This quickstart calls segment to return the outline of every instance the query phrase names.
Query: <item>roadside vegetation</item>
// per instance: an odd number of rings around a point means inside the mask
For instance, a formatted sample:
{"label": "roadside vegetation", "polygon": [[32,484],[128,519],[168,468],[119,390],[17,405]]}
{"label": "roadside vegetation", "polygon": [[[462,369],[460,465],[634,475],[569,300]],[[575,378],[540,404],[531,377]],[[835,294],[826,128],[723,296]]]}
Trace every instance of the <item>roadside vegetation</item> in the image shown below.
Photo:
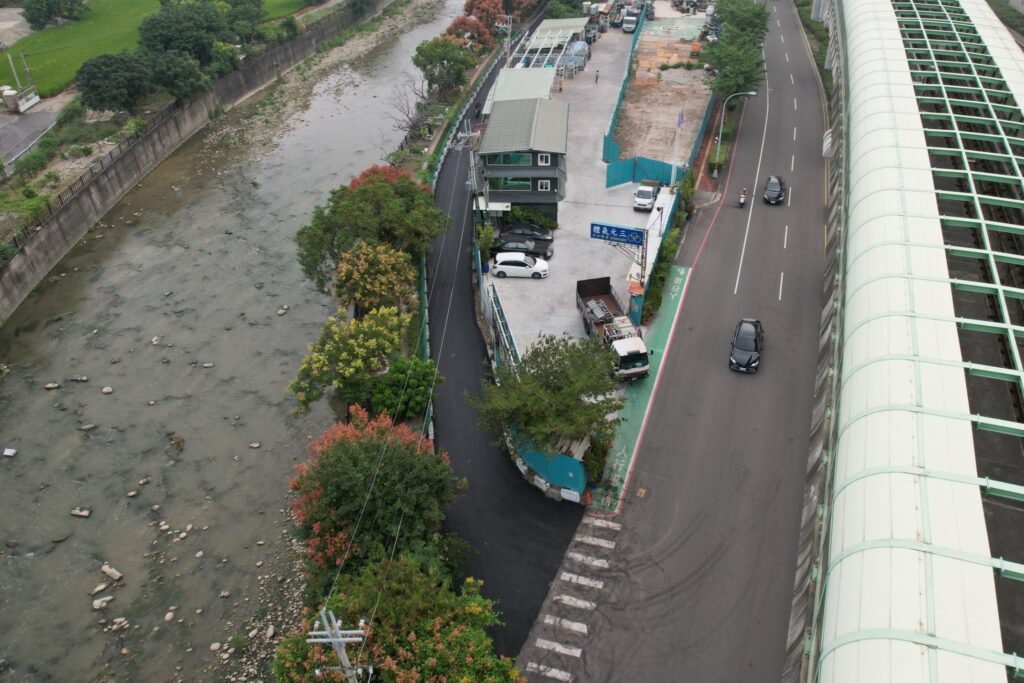
{"label": "roadside vegetation", "polygon": [[[812,0],[795,0],[796,7],[807,37],[809,45],[825,91],[826,98],[831,96],[833,85],[831,71],[827,69],[825,65],[829,43],[829,35],[825,23],[811,19]],[[1024,25],[1024,18],[1018,13],[997,0],[988,0],[994,9],[997,4],[1013,15]]]}

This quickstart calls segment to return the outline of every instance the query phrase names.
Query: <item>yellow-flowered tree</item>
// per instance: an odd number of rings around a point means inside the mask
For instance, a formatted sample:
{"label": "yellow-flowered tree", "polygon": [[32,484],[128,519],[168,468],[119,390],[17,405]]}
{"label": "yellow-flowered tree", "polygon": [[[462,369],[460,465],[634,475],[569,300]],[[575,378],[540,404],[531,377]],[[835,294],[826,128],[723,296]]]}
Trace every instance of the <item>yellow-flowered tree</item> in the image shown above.
{"label": "yellow-flowered tree", "polygon": [[360,242],[352,250],[339,254],[335,280],[335,298],[341,307],[355,306],[355,318],[361,318],[369,311],[387,306],[402,307],[413,298],[414,271],[410,255],[383,244]]}
{"label": "yellow-flowered tree", "polygon": [[400,352],[402,339],[410,320],[410,314],[400,313],[396,307],[383,307],[372,310],[361,318],[346,320],[344,315],[331,316],[322,327],[317,341],[310,346],[297,375],[290,387],[304,410],[321,398],[328,387],[333,388],[335,395],[347,405],[366,401],[373,379],[386,371],[390,359]]}

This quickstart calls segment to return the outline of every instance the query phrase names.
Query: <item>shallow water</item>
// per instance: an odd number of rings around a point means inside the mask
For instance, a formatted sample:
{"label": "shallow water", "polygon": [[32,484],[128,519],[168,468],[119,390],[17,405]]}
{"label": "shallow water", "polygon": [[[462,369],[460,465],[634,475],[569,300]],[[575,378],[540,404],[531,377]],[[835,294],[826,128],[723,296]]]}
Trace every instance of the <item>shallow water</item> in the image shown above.
{"label": "shallow water", "polygon": [[[330,190],[373,163],[402,139],[385,118],[390,93],[413,68],[410,59],[417,43],[438,34],[461,9],[461,2],[445,0],[437,16],[367,55],[353,69],[342,67],[315,89],[307,110],[289,120],[273,144],[255,150],[226,145],[217,127],[246,124],[236,112],[194,138],[142,182],[90,232],[0,330],[0,355],[13,369],[0,386],[0,448],[17,448],[16,457],[0,459],[0,676],[8,680],[208,680],[223,674],[209,644],[241,635],[249,618],[275,611],[273,597],[292,581],[286,508],[287,481],[310,436],[320,432],[331,417],[325,405],[297,418],[287,385],[331,305],[304,280],[295,258],[294,234]],[[95,597],[114,596],[104,611],[92,610],[90,590],[109,580],[99,570],[106,561],[125,577]],[[104,632],[99,619],[127,618],[127,629]],[[76,506],[92,511],[85,519],[69,515]]]}

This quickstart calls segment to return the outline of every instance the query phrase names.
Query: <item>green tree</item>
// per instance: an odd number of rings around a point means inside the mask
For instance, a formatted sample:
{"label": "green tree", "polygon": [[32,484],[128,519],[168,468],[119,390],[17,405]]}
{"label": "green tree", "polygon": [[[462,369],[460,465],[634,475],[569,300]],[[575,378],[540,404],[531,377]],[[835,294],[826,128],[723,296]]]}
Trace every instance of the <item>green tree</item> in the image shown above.
{"label": "green tree", "polygon": [[764,82],[764,63],[760,46],[756,44],[722,40],[705,50],[704,57],[718,72],[710,86],[724,97],[737,92],[754,90]]}
{"label": "green tree", "polygon": [[744,40],[750,42],[760,44],[767,33],[770,13],[765,4],[751,0],[719,0],[716,11],[720,16],[726,31],[734,32]]}
{"label": "green tree", "polygon": [[151,73],[147,64],[135,53],[124,51],[118,54],[104,54],[86,61],[78,70],[76,79],[83,103],[91,109],[98,111],[116,111],[125,110],[133,114],[142,97],[152,91]]}
{"label": "green tree", "polygon": [[79,19],[88,9],[83,0],[23,0],[23,16],[33,30],[41,30],[53,20],[58,18],[71,19]]}
{"label": "green tree", "polygon": [[[383,414],[371,419],[365,410],[356,406],[348,423],[335,423],[311,445],[311,460],[297,468],[299,474],[290,484],[295,495],[291,505],[299,536],[305,544],[310,571],[320,579],[333,578],[339,567],[349,571],[361,563],[354,559],[377,559],[394,550],[415,552],[443,572],[448,565],[442,554],[445,546],[440,541],[445,507],[455,499],[461,483],[454,477],[445,452],[436,453],[431,442],[419,433]],[[320,580],[311,582],[313,588],[323,588]],[[365,495],[372,483],[373,495]]]}
{"label": "green tree", "polygon": [[431,90],[435,90],[442,94],[450,92],[466,82],[466,70],[474,65],[473,58],[448,36],[444,35],[421,43],[417,46],[412,62],[423,74]]}
{"label": "green tree", "polygon": [[400,421],[409,418],[423,418],[435,387],[445,379],[437,373],[436,366],[431,359],[424,360],[412,357],[400,356],[392,362],[387,373],[373,379],[370,389],[370,404],[374,413],[385,413]]}
{"label": "green tree", "polygon": [[233,45],[219,41],[214,43],[212,60],[209,66],[208,71],[212,78],[216,78],[232,72],[238,67],[239,61],[238,51]]}
{"label": "green tree", "polygon": [[341,254],[361,241],[385,244],[408,253],[416,260],[425,253],[431,240],[441,232],[445,224],[445,216],[435,205],[429,188],[412,180],[406,173],[382,167],[372,167],[348,184],[332,191],[325,206],[316,206],[310,223],[300,229],[296,235],[299,262],[304,274],[313,281],[319,291],[326,293],[331,290]]}
{"label": "green tree", "polygon": [[[374,615],[359,664],[377,663],[383,680],[414,681],[457,681],[516,682],[518,675],[511,660],[495,656],[491,640],[485,630],[500,623],[492,602],[480,595],[481,581],[466,579],[460,594],[453,592],[447,578],[426,567],[414,556],[403,555],[392,562],[367,563],[357,575],[342,578],[335,593],[326,605],[346,623],[356,623],[361,616]],[[336,660],[322,646],[305,644],[303,633],[283,639],[273,663],[276,681],[307,681],[312,670],[319,664],[336,665]]]}
{"label": "green tree", "polygon": [[336,396],[347,404],[362,404],[369,398],[369,380],[385,371],[387,361],[399,351],[402,337],[410,321],[409,314],[400,314],[396,308],[385,307],[372,311],[360,319],[344,320],[343,314],[329,317],[321,329],[317,342],[311,345],[290,388],[303,409],[321,398],[327,387],[332,387]]}
{"label": "green tree", "polygon": [[561,439],[578,439],[591,435],[603,440],[610,437],[617,419],[607,416],[623,407],[623,400],[614,393],[619,387],[612,370],[615,360],[611,351],[596,341],[589,339],[582,340],[547,335],[539,337],[517,366],[503,365],[498,367],[494,384],[484,383],[480,397],[467,396],[467,400],[478,409],[482,426],[497,432],[507,427],[539,447],[552,447]]}
{"label": "green tree", "polygon": [[360,317],[370,310],[384,306],[401,306],[412,299],[415,272],[409,254],[397,250],[387,245],[361,242],[339,256],[334,288],[336,300],[342,308],[354,304],[356,317]]}
{"label": "green tree", "polygon": [[189,54],[204,66],[209,65],[213,59],[215,42],[230,42],[234,37],[224,13],[209,0],[164,0],[159,11],[144,18],[139,27],[140,48],[153,52],[180,51]]}
{"label": "green tree", "polygon": [[262,0],[227,0],[228,8],[226,15],[227,23],[239,42],[244,43],[252,41],[259,33],[259,25],[262,21],[265,13]]}
{"label": "green tree", "polygon": [[208,88],[210,83],[209,78],[202,70],[198,62],[189,54],[176,50],[171,50],[166,52],[150,53],[149,59],[153,76],[153,83],[173,96],[177,100],[185,101]]}

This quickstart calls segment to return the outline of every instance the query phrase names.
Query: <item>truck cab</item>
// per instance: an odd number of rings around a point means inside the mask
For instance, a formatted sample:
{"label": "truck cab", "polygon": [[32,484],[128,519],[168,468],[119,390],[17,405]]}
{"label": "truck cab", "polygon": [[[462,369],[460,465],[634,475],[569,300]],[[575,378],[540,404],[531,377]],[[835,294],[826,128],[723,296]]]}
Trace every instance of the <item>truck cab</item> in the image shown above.
{"label": "truck cab", "polygon": [[636,31],[638,23],[637,17],[631,16],[625,16],[622,21],[622,29],[624,33],[632,33]]}
{"label": "truck cab", "polygon": [[659,184],[648,181],[644,181],[636,191],[635,190],[633,205],[634,210],[645,211],[652,211],[654,207],[659,189]]}

